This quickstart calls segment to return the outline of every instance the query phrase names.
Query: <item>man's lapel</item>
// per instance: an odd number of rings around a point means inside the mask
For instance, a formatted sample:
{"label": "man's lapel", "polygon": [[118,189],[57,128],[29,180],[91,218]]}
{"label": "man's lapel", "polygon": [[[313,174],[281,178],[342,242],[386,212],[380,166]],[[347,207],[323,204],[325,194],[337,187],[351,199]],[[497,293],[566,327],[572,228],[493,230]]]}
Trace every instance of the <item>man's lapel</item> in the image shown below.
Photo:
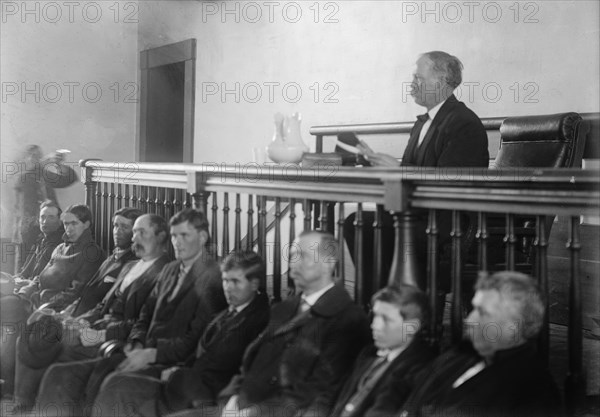
{"label": "man's lapel", "polygon": [[416,166],[423,166],[428,147],[439,136],[438,133],[439,128],[446,118],[447,114],[452,110],[457,101],[456,96],[451,95],[442,106],[434,118],[422,142],[417,151],[416,162]]}

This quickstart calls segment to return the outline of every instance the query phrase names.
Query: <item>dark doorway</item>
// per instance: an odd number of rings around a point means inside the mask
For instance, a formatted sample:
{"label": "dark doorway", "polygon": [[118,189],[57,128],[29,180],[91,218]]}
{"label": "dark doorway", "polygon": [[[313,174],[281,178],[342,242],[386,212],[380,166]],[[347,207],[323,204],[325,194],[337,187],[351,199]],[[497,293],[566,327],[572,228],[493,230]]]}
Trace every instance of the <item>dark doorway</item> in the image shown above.
{"label": "dark doorway", "polygon": [[145,162],[192,162],[193,156],[193,135],[196,43],[194,38],[186,41],[147,50],[141,52],[141,77],[142,81],[141,94],[140,135],[138,150],[138,160]]}

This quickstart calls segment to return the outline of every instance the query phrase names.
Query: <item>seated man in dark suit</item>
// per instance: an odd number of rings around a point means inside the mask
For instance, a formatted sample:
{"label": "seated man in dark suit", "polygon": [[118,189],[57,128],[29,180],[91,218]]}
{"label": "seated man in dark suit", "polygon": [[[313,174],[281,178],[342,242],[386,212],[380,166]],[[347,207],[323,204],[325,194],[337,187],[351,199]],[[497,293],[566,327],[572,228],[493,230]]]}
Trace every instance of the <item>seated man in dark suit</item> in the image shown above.
{"label": "seated man in dark suit", "polygon": [[60,217],[62,211],[54,202],[46,201],[40,205],[39,226],[41,232],[35,245],[27,258],[23,267],[17,274],[13,276],[4,272],[1,273],[1,284],[0,315],[3,327],[12,327],[15,331],[5,331],[0,341],[0,377],[4,382],[2,388],[3,393],[12,393],[14,388],[15,358],[15,346],[19,333],[16,329],[23,326],[30,313],[31,307],[29,303],[25,303],[18,297],[13,295],[14,291],[30,283],[35,276],[39,275],[49,261],[54,250],[62,241],[64,230]]}
{"label": "seated man in dark suit", "polygon": [[[478,116],[455,97],[453,91],[461,84],[463,66],[459,58],[440,51],[433,51],[422,54],[417,61],[411,87],[411,95],[417,104],[426,108],[428,112],[419,116],[413,128],[401,162],[391,155],[374,152],[363,140],[358,147],[372,166],[389,167],[435,167],[439,168],[454,167],[488,167],[489,162],[488,141],[486,131]],[[364,212],[363,217],[364,226],[363,233],[363,272],[366,277],[371,276],[373,271],[373,232],[374,212]],[[383,271],[386,276],[391,264],[394,248],[393,218],[386,213],[383,219]],[[426,261],[426,213],[421,213],[422,219],[417,225],[415,234],[417,238],[415,251],[420,265],[425,269]],[[438,223],[441,250],[449,247],[449,236],[451,224],[450,216],[444,216]],[[354,227],[355,215],[351,215],[345,220],[344,233],[350,252],[354,258]],[[449,256],[449,250],[440,254],[442,261]],[[448,269],[440,268],[440,273]]]}
{"label": "seated man in dark suit", "polygon": [[39,225],[40,233],[36,242],[18,273],[12,276],[2,271],[2,295],[8,295],[13,293],[13,290],[24,286],[30,284],[33,278],[39,275],[49,261],[54,250],[62,241],[62,237],[64,233],[64,229],[60,218],[62,211],[58,205],[51,201],[47,200],[40,205]]}
{"label": "seated man in dark suit", "polygon": [[476,284],[476,292],[472,302],[474,308],[465,321],[465,343],[457,348],[443,354],[432,363],[428,371],[416,382],[415,389],[408,399],[400,416],[494,416],[542,417],[563,415],[559,391],[547,369],[536,352],[535,343],[543,322],[545,310],[543,296],[534,281],[526,275],[511,271],[505,271],[488,276],[481,277]]}
{"label": "seated man in dark suit", "polygon": [[33,279],[31,283],[21,288],[17,294],[23,298],[32,302],[35,307],[47,302],[53,297],[63,292],[68,292],[79,296],[85,285],[94,275],[98,270],[104,259],[104,253],[94,240],[92,233],[92,216],[90,210],[86,205],[71,205],[60,215],[65,231],[63,238],[64,242],[58,245],[53,252],[51,258],[44,269]]}
{"label": "seated man in dark suit", "polygon": [[131,261],[137,260],[136,254],[132,251],[131,244],[133,235],[132,228],[137,218],[143,214],[139,209],[125,207],[116,211],[113,216],[113,239],[115,247],[112,255],[105,260],[96,273],[85,285],[79,293],[74,289],[69,289],[60,293],[51,299],[47,307],[59,311],[65,309],[67,314],[76,317],[95,307],[113,285],[125,264]]}
{"label": "seated man in dark suit", "polygon": [[[167,222],[161,217],[154,215],[143,215],[137,219],[134,225],[133,250],[140,260],[132,261],[123,266],[116,262],[111,263],[115,267],[104,269],[109,274],[117,270],[122,272],[112,281],[112,288],[101,302],[94,308],[75,318],[63,314],[56,316],[60,320],[56,325],[62,327],[61,337],[57,338],[52,344],[48,343],[42,346],[35,342],[38,335],[32,333],[21,339],[18,347],[16,396],[23,405],[33,405],[39,384],[47,368],[55,362],[62,363],[97,357],[99,345],[106,340],[125,340],[133,324],[139,315],[142,305],[155,284],[156,276],[167,262],[166,247],[168,232]],[[47,353],[51,351],[53,355],[48,355],[42,361],[40,349],[44,349]]]}
{"label": "seated man in dark suit", "polygon": [[[177,260],[166,265],[158,275],[155,287],[147,298],[129,335],[123,353],[117,353],[109,357],[71,363],[62,370],[62,378],[58,382],[62,387],[55,392],[67,398],[63,401],[49,400],[64,407],[61,411],[63,416],[79,416],[90,411],[90,407],[97,395],[103,380],[112,372],[136,372],[158,378],[164,370],[188,359],[194,352],[200,338],[207,326],[227,304],[223,292],[220,268],[206,246],[209,239],[209,225],[204,213],[188,208],[175,214],[170,220],[170,233]],[[55,398],[53,393],[49,398]]]}
{"label": "seated man in dark suit", "polygon": [[179,366],[167,369],[162,374],[160,379],[133,373],[119,373],[107,379],[102,390],[96,400],[95,408],[103,410],[114,409],[125,410],[129,413],[149,417],[206,404],[211,405],[215,403],[218,394],[239,370],[245,348],[266,327],[269,317],[269,309],[268,298],[264,292],[265,274],[265,264],[255,252],[233,252],[224,260],[221,266],[224,292],[230,306],[218,315],[207,327],[201,339],[195,354],[188,362],[187,366]]}
{"label": "seated man in dark suit", "polygon": [[371,326],[374,342],[374,346],[369,346],[362,351],[354,367],[354,371],[344,386],[330,415],[332,417],[388,417],[398,412],[412,390],[417,377],[435,356],[434,351],[423,338],[423,329],[428,326],[429,316],[429,307],[426,295],[416,287],[400,284],[396,286],[386,287],[375,294],[372,299],[373,320]]}
{"label": "seated man in dark suit", "polygon": [[182,413],[191,416],[207,415],[240,416],[277,416],[302,414],[320,416],[327,415],[350,367],[359,352],[370,340],[366,316],[360,308],[354,304],[344,288],[335,284],[333,275],[339,255],[338,243],[332,235],[317,231],[308,231],[301,234],[292,246],[290,253],[290,276],[302,294],[291,297],[274,306],[271,311],[270,321],[266,329],[248,348],[244,356],[241,375],[236,375],[220,395],[220,403],[218,408],[206,406]]}

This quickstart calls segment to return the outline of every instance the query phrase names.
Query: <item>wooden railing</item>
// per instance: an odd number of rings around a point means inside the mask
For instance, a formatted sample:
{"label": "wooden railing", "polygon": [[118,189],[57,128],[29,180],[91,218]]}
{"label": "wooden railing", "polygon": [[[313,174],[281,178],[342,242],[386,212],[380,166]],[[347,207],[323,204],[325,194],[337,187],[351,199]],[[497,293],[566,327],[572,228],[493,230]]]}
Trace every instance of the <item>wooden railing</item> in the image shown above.
{"label": "wooden railing", "polygon": [[[374,274],[374,290],[390,282],[408,282],[428,289],[433,309],[442,308],[436,304],[437,273],[436,241],[437,237],[436,211],[451,210],[455,220],[462,211],[474,212],[479,219],[478,227],[479,269],[487,269],[485,254],[487,232],[484,213],[500,213],[506,216],[507,268],[514,269],[514,217],[525,214],[536,217],[540,226],[544,216],[566,216],[570,218],[570,235],[567,244],[571,252],[569,344],[569,392],[582,392],[582,341],[580,281],[578,265],[580,248],[579,225],[581,215],[598,215],[600,197],[598,170],[539,170],[525,169],[495,170],[481,169],[375,168],[363,169],[327,166],[306,170],[296,165],[279,166],[250,164],[232,166],[209,164],[118,163],[89,160],[82,162],[82,178],[86,186],[86,203],[93,209],[96,237],[105,248],[110,248],[110,217],[115,210],[124,206],[133,206],[168,217],[185,206],[192,206],[204,212],[210,220],[212,238],[217,254],[222,255],[246,242],[246,247],[256,249],[268,262],[272,272],[269,286],[274,300],[280,300],[287,292],[285,277],[289,245],[300,230],[314,228],[315,221],[321,228],[333,230],[340,245],[344,246],[343,227],[348,202],[358,206],[357,215],[362,211],[362,203],[376,203],[376,245],[381,247],[381,236],[378,232],[377,219],[383,210],[390,211],[395,219],[394,231],[397,244],[390,275]],[[451,331],[454,340],[460,339],[462,329],[461,278],[462,274],[460,224],[456,219],[453,227],[452,294]],[[429,257],[426,276],[421,275],[413,252],[401,250],[410,246],[414,210],[429,210]],[[548,271],[546,257],[547,237],[542,226],[535,233],[536,262],[535,275],[544,291],[548,294]],[[360,257],[357,253],[357,264],[355,276],[344,270],[344,259],[336,272],[342,283],[353,284],[356,303],[367,305],[370,295],[363,290],[366,278],[361,274]],[[540,344],[545,356],[548,351],[548,323],[547,318]],[[272,213],[272,222],[268,221],[267,212]]]}

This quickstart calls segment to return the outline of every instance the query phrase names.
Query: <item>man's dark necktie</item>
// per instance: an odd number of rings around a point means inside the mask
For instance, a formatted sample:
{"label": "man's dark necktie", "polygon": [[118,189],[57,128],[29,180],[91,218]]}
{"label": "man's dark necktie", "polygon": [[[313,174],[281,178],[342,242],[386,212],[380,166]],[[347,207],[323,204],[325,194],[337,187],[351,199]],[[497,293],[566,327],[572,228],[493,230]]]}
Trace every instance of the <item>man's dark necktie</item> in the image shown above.
{"label": "man's dark necktie", "polygon": [[417,116],[417,120],[414,126],[402,159],[402,165],[414,165],[416,162],[419,145],[419,137],[422,129],[425,123],[429,118],[428,112]]}

